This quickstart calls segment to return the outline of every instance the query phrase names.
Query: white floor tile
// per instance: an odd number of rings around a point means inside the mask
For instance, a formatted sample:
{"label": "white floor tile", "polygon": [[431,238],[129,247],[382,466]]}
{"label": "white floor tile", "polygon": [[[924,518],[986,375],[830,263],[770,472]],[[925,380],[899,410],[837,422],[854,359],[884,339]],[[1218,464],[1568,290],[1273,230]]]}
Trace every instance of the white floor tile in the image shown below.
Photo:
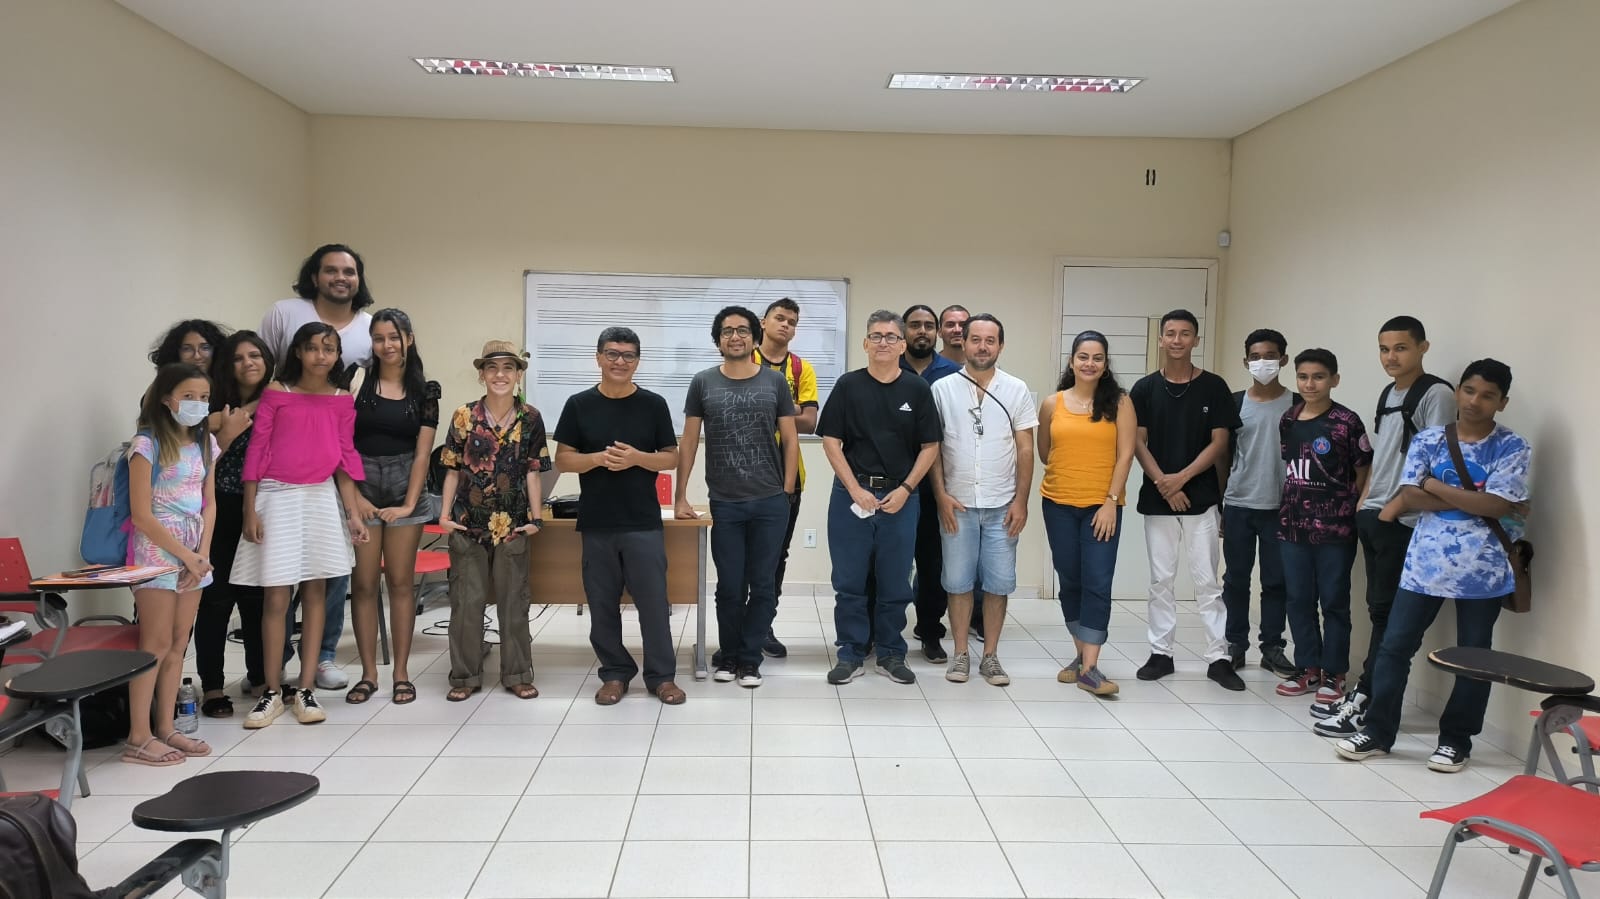
{"label": "white floor tile", "polygon": [[733,698],[699,699],[674,707],[662,705],[659,723],[674,725],[739,725],[748,727],[752,720],[752,704],[746,690],[743,695]]}
{"label": "white floor tile", "polygon": [[1015,703],[1029,723],[1036,728],[1112,728],[1119,729],[1124,726],[1109,710],[1108,703],[1056,700],[1052,701],[1024,701]]}
{"label": "white floor tile", "polygon": [[1285,800],[1220,798],[1204,800],[1204,804],[1240,841],[1249,846],[1278,845],[1361,845],[1360,839],[1315,805],[1299,798]]}
{"label": "white floor tile", "polygon": [[853,725],[847,728],[854,755],[858,757],[903,758],[954,758],[953,754],[942,730],[935,727],[908,727]]}
{"label": "white floor tile", "polygon": [[[952,840],[994,841],[995,837],[981,814],[981,808],[972,796],[867,796],[866,801],[875,839],[881,842],[888,840]],[[957,822],[963,822],[957,837]]]}
{"label": "white floor tile", "polygon": [[657,726],[650,752],[651,756],[721,756],[748,757],[751,751],[752,739],[750,725],[718,724],[663,724]]}
{"label": "white floor tile", "polygon": [[[1052,843],[1103,842],[1111,838],[1110,832],[1090,802],[1084,799],[1023,796],[980,796],[979,801],[990,828],[1001,842],[1047,842]],[[958,834],[953,830],[948,838],[955,838]]]}
{"label": "white floor tile", "polygon": [[1242,846],[1156,845],[1131,845],[1126,847],[1141,869],[1166,899],[1294,899],[1294,895],[1273,872],[1248,849]]}
{"label": "white floor tile", "polygon": [[1274,773],[1287,782],[1304,796],[1315,801],[1328,800],[1407,800],[1411,797],[1391,782],[1381,777],[1371,768],[1355,762],[1345,762],[1337,765],[1306,763],[1285,763],[1272,766]]}
{"label": "white floor tile", "polygon": [[320,794],[301,805],[252,825],[241,839],[247,842],[343,842],[368,840],[403,797],[397,796],[341,796]]}
{"label": "white floor tile", "polygon": [[1120,841],[1126,844],[1141,843],[1182,844],[1236,844],[1239,840],[1197,799],[1182,799],[1113,798],[1092,800],[1094,807]]}
{"label": "white floor tile", "polygon": [[877,850],[890,897],[927,897],[931,899],[947,897],[1020,897],[1024,895],[998,844],[993,842],[885,842],[880,836]]}
{"label": "white floor tile", "polygon": [[518,756],[536,758],[543,755],[557,732],[557,725],[491,725],[467,724],[459,729],[444,748],[441,755],[448,757]]}
{"label": "white floor tile", "polygon": [[1107,706],[1112,715],[1125,727],[1133,731],[1172,729],[1195,730],[1210,730],[1216,727],[1187,705],[1174,702],[1146,703],[1128,703],[1120,701]]}
{"label": "white floor tile", "polygon": [[945,727],[1029,727],[1029,721],[1013,703],[935,700],[929,703],[939,724]]}
{"label": "white floor tile", "polygon": [[1258,760],[1268,764],[1287,763],[1343,763],[1333,749],[1334,740],[1321,737],[1310,731],[1309,723],[1303,732],[1232,731],[1227,735]]}
{"label": "white floor tile", "polygon": [[466,896],[493,847],[492,843],[440,842],[382,843],[374,842],[364,846],[325,895],[325,899],[390,899],[401,896],[411,899],[459,899]]}
{"label": "white floor tile", "polygon": [[366,725],[335,751],[334,755],[359,757],[382,756],[437,756],[460,729],[457,725],[420,725]]}
{"label": "white floor tile", "polygon": [[1204,761],[1240,761],[1246,758],[1241,746],[1226,734],[1219,731],[1171,730],[1145,730],[1134,732],[1135,737],[1143,744],[1153,757],[1163,762]]}
{"label": "white floor tile", "polygon": [[1199,762],[1166,762],[1166,768],[1198,798],[1283,799],[1299,799],[1299,794],[1266,766],[1254,761],[1203,761]]}
{"label": "white floor tile", "polygon": [[1192,707],[1198,714],[1217,728],[1230,732],[1243,731],[1268,731],[1305,732],[1314,721],[1305,710],[1291,714],[1269,704],[1259,703],[1250,705],[1233,705],[1219,704],[1197,705]]}
{"label": "white floor tile", "polygon": [[1427,803],[1453,803],[1465,801],[1488,792],[1498,786],[1500,782],[1490,780],[1471,768],[1452,774],[1431,771],[1422,764],[1390,764],[1371,768],[1380,776],[1404,790],[1410,798]]}
{"label": "white floor tile", "polygon": [[841,725],[845,723],[841,703],[837,698],[763,698],[753,704],[753,720],[756,725]]}
{"label": "white floor tile", "polygon": [[1013,871],[1029,899],[1050,899],[1054,897],[1102,897],[1106,899],[1160,899],[1160,895],[1127,851],[1118,843],[1104,843],[1063,846],[1050,843],[1003,842],[1002,847]]}
{"label": "white floor tile", "polygon": [[499,842],[492,851],[472,887],[471,899],[603,899],[608,895],[621,847],[621,842],[565,842],[533,843]]}
{"label": "white floor tile", "polygon": [[855,762],[861,785],[861,792],[867,795],[941,795],[964,796],[972,795],[972,790],[960,764],[952,758],[933,759],[919,758],[882,758],[858,756]]}
{"label": "white floor tile", "polygon": [[713,836],[720,840],[745,840],[749,838],[750,801],[745,796],[715,795],[641,795],[636,799],[626,836],[627,841],[652,840],[681,840],[688,837]]}
{"label": "white floor tile", "polygon": [[563,724],[556,733],[545,753],[551,757],[645,756],[649,754],[656,729],[652,724],[617,724],[579,725]]}
{"label": "white floor tile", "polygon": [[499,838],[502,842],[555,842],[576,841],[591,842],[622,841],[626,835],[634,804],[634,796],[602,795],[550,795],[523,797],[515,806]]}
{"label": "white floor tile", "polygon": [[1029,759],[1053,759],[1054,755],[1033,727],[943,727],[945,739],[957,758]]}
{"label": "white floor tile", "polygon": [[420,840],[479,843],[496,841],[519,799],[511,796],[434,796],[413,794],[404,797],[372,836],[372,842],[404,842]]}
{"label": "white floor tile", "polygon": [[726,757],[658,756],[648,758],[639,792],[645,794],[748,794],[750,790],[752,760],[748,758]]}
{"label": "white floor tile", "polygon": [[[504,693],[496,693],[488,696],[468,720],[469,724],[479,725],[488,724],[519,725],[542,724],[556,725],[562,722],[570,709],[581,705],[594,706],[592,700],[587,695],[578,700],[573,700],[570,693],[564,696],[557,691],[556,686],[541,678],[538,684],[541,690],[541,696],[535,700],[525,701]],[[574,692],[580,678],[574,678],[572,685]]]}
{"label": "white floor tile", "polygon": [[1090,797],[1117,798],[1192,798],[1192,793],[1161,764],[1154,761],[1106,761],[1096,760],[1062,760],[1063,765],[1083,795]]}
{"label": "white floor tile", "polygon": [[769,840],[814,841],[820,840],[870,841],[873,835],[862,796],[836,795],[758,795],[750,797],[750,838],[757,841]]}
{"label": "white floor tile", "polygon": [[919,699],[914,701],[875,699],[862,699],[844,698],[841,702],[847,725],[890,726],[935,726],[937,722],[928,703]]}
{"label": "white floor tile", "polygon": [[865,839],[847,842],[753,842],[750,847],[750,896],[757,897],[855,897],[862,899],[887,896],[875,844]]}
{"label": "white floor tile", "polygon": [[[308,896],[321,896],[363,847],[361,842],[303,842],[299,843],[240,843],[230,848],[229,869],[230,895],[257,897],[264,899],[301,899]],[[294,858],[294,864],[285,864],[285,858]],[[187,896],[196,895],[185,890]]]}
{"label": "white floor tile", "polygon": [[861,789],[854,760],[845,758],[757,758],[752,761],[751,792],[765,794],[836,794],[861,795]]}
{"label": "white floor tile", "polygon": [[362,725],[327,722],[312,726],[300,726],[287,712],[268,727],[248,732],[248,736],[228,751],[229,756],[294,756],[303,755],[328,756],[335,752],[361,729]]}
{"label": "white floor tile", "polygon": [[1140,761],[1154,761],[1153,757],[1133,733],[1118,727],[1103,729],[1043,728],[1036,731],[1057,759]]}
{"label": "white floor tile", "polygon": [[539,763],[538,757],[442,757],[433,762],[411,789],[411,795],[493,795],[522,796]]}
{"label": "white floor tile", "polygon": [[752,756],[852,756],[851,740],[844,726],[784,725],[758,723],[761,713],[759,703],[754,711],[758,721],[752,728]]}
{"label": "white floor tile", "polygon": [[[150,861],[158,850],[151,846],[141,843],[124,843],[106,842],[80,854],[78,871],[92,889],[103,889],[115,886],[131,873]],[[181,883],[170,884],[150,899],[172,899],[186,892]]]}
{"label": "white floor tile", "polygon": [[622,794],[631,796],[637,794],[646,759],[637,757],[565,758],[546,757],[541,763],[527,789],[529,795],[573,794]]}
{"label": "white floor tile", "polygon": [[610,895],[616,897],[732,897],[746,895],[748,879],[749,842],[742,841],[632,842],[624,844]]}
{"label": "white floor tile", "polygon": [[[1353,846],[1302,845],[1298,846],[1266,846],[1255,848],[1255,854],[1266,864],[1302,899],[1346,899],[1351,895],[1381,896],[1385,899],[1420,899],[1425,892],[1370,848]],[[1328,871],[1338,871],[1338,877],[1328,877]]]}
{"label": "white floor tile", "polygon": [[1396,801],[1325,800],[1316,802],[1317,806],[1371,846],[1399,847],[1418,846],[1437,848],[1442,842],[1448,827],[1446,823],[1419,817],[1429,806],[1419,802]]}
{"label": "white floor tile", "polygon": [[1053,759],[963,759],[960,764],[973,793],[980,797],[993,796],[1041,797],[1070,797],[1082,795],[1060,762]]}
{"label": "white floor tile", "polygon": [[[1510,856],[1501,844],[1458,846],[1444,884],[1443,895],[1449,899],[1501,899],[1517,895],[1525,872],[1526,856]],[[1374,851],[1403,873],[1414,884],[1424,891],[1431,883],[1440,852],[1438,845],[1431,847],[1377,847]],[[1547,898],[1561,895],[1558,881],[1540,873],[1533,895]],[[1597,875],[1574,872],[1581,895],[1592,896],[1592,887],[1600,885]]]}

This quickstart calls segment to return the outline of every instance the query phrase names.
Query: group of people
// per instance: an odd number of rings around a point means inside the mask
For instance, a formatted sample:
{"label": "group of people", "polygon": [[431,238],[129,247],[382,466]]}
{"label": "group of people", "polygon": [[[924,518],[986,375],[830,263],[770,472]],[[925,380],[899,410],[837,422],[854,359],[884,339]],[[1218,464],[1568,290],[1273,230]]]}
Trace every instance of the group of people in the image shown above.
{"label": "group of people", "polygon": [[[326,245],[305,260],[292,297],[272,306],[258,330],[225,334],[209,321],[180,321],[150,354],[157,367],[129,452],[134,561],[182,567],[135,590],[142,644],[163,662],[131,685],[133,721],[124,760],[162,766],[211,752],[201,738],[174,732],[172,706],[191,628],[208,717],[230,717],[221,654],[235,607],[244,630],[247,687],[260,692],[243,725],[264,728],[288,709],[302,724],[325,720],[314,690],[349,686],[334,658],[349,594],[362,672],[345,701],[365,703],[379,690],[376,648],[380,575],[386,579],[393,632],[393,702],[416,700],[407,665],[414,624],[414,562],[424,523],[435,520],[449,534],[451,702],[482,689],[484,608],[492,598],[500,622],[500,685],[519,698],[536,698],[529,630],[528,541],[542,530],[546,470],[578,474],[583,586],[604,705],[619,703],[642,666],[624,646],[620,600],[625,589],[639,614],[644,688],[667,704],[684,703],[670,630],[658,472],[676,471],[675,517],[700,516],[686,497],[702,441],[717,581],[715,681],[760,687],[763,657],[787,654],[772,628],[806,478],[798,436],[816,432],[832,472],[827,519],[838,652],[828,682],[845,685],[874,667],[896,683],[914,683],[903,632],[913,602],[920,651],[954,682],[969,681],[976,642],[978,675],[992,686],[1010,683],[999,656],[1008,597],[1016,588],[1016,544],[1029,519],[1035,464],[1043,467],[1039,506],[1076,655],[1056,679],[1104,698],[1120,689],[1098,666],[1111,624],[1111,595],[1129,476],[1137,463],[1149,570],[1147,681],[1174,673],[1177,557],[1186,554],[1204,635],[1208,678],[1242,691],[1253,573],[1261,571],[1260,665],[1284,679],[1279,694],[1311,697],[1315,726],[1345,757],[1364,760],[1393,746],[1411,657],[1445,600],[1456,600],[1460,644],[1485,647],[1514,573],[1489,518],[1519,535],[1528,504],[1528,443],[1494,421],[1510,394],[1510,368],[1490,358],[1469,364],[1456,388],[1423,370],[1424,326],[1404,315],[1381,326],[1378,355],[1389,377],[1371,426],[1331,397],[1340,373],[1334,353],[1310,348],[1294,356],[1293,391],[1283,383],[1289,348],[1282,333],[1262,328],[1245,338],[1246,391],[1191,362],[1199,322],[1181,309],[1160,320],[1161,367],[1123,391],[1110,368],[1110,340],[1093,330],[1075,336],[1055,390],[1035,406],[1026,383],[1000,368],[1006,329],[996,316],[922,306],[870,314],[863,339],[867,365],[840,376],[824,406],[813,367],[790,350],[802,312],[794,300],[720,310],[709,331],[722,362],[692,377],[680,441],[664,398],[634,382],[643,349],[634,330],[608,326],[596,340],[597,385],[568,398],[552,433],[519,391],[528,358],[512,341],[490,340],[473,362],[485,394],[450,414],[437,460],[445,473],[437,501],[426,490],[439,421],[440,386],[426,377],[409,318],[397,308],[366,313],[373,301],[361,256],[344,245]],[[1462,679],[1451,696],[1430,768],[1459,771],[1483,722],[1487,687]],[[1350,684],[1351,574],[1358,543],[1364,552],[1373,635],[1360,677]],[[299,683],[284,684],[294,600],[301,607]]]}

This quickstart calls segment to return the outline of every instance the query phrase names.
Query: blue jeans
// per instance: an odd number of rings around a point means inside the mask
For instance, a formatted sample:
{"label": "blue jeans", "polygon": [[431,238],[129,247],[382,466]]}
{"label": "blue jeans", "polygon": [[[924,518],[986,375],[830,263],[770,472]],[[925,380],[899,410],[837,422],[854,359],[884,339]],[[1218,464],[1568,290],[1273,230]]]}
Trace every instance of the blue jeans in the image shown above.
{"label": "blue jeans", "polygon": [[1076,507],[1056,503],[1046,498],[1042,500],[1042,516],[1060,586],[1060,601],[1066,626],[1074,638],[1090,645],[1102,645],[1106,642],[1112,605],[1111,591],[1121,530],[1123,508],[1117,507],[1117,530],[1108,541],[1096,540],[1092,521],[1100,506]]}
{"label": "blue jeans", "polygon": [[[1455,603],[1457,630],[1455,645],[1491,649],[1493,628],[1501,609],[1501,599],[1446,599],[1399,589],[1391,609],[1379,654],[1373,668],[1373,694],[1363,727],[1380,748],[1391,748],[1397,735],[1411,660],[1421,645],[1425,633],[1446,601]],[[1491,684],[1458,676],[1439,721],[1440,743],[1470,754],[1471,738],[1481,732]]]}
{"label": "blue jeans", "polygon": [[1351,622],[1350,599],[1351,571],[1356,552],[1356,543],[1315,544],[1281,541],[1278,546],[1288,593],[1287,613],[1294,640],[1295,666],[1305,669],[1318,669],[1328,675],[1344,675],[1349,669]]}
{"label": "blue jeans", "polygon": [[777,607],[776,572],[790,515],[789,496],[780,492],[774,496],[748,501],[709,501],[712,521],[710,547],[718,578],[715,594],[719,641],[724,661],[756,666],[761,665],[763,644],[770,629]]}
{"label": "blue jeans", "polygon": [[[1005,521],[1009,506],[988,508],[970,508],[955,513],[958,531],[954,534],[945,533],[941,526],[942,562],[941,586],[949,594],[973,593],[978,589],[995,596],[1006,597],[1016,590],[1016,538],[1007,535]],[[980,593],[976,601],[983,601]]]}
{"label": "blue jeans", "polygon": [[[879,659],[905,655],[908,648],[902,633],[906,622],[906,607],[912,600],[910,576],[915,551],[919,498],[913,494],[897,514],[880,512],[862,520],[849,509],[853,501],[844,486],[835,480],[830,497],[827,528],[832,565],[832,584],[837,596],[834,613],[839,661],[863,662],[874,639]],[[876,609],[869,624],[867,605],[867,585],[869,569],[876,577]],[[889,490],[868,490],[881,500]]]}
{"label": "blue jeans", "polygon": [[1222,510],[1224,571],[1222,595],[1227,614],[1226,637],[1230,646],[1244,648],[1249,646],[1251,583],[1259,546],[1261,593],[1261,615],[1258,646],[1262,649],[1285,647],[1286,607],[1286,585],[1276,534],[1279,516],[1278,509],[1262,510],[1224,505]]}

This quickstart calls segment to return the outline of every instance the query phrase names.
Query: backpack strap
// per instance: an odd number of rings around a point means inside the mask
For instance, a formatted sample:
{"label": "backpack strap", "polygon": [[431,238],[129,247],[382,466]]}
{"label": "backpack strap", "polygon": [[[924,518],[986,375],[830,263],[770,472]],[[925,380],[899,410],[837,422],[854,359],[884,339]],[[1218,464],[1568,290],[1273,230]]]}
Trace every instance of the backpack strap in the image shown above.
{"label": "backpack strap", "polygon": [[[1459,442],[1456,423],[1452,422],[1444,427],[1447,447],[1455,469],[1461,482],[1461,489],[1476,492],[1478,488],[1472,478],[1464,458]],[[1521,576],[1517,569],[1518,554],[1510,537],[1498,519],[1487,516],[1479,516],[1494,534],[1505,552],[1507,560],[1513,569],[1514,575]]]}
{"label": "backpack strap", "polygon": [[1373,434],[1378,433],[1381,429],[1382,421],[1385,415],[1401,410],[1397,408],[1389,408],[1388,401],[1393,389],[1393,381],[1383,388],[1378,399],[1373,421]]}
{"label": "backpack strap", "polygon": [[792,380],[791,381],[791,391],[793,395],[794,402],[798,405],[799,399],[799,386],[801,378],[801,360],[795,353],[791,352],[788,355],[790,364]]}

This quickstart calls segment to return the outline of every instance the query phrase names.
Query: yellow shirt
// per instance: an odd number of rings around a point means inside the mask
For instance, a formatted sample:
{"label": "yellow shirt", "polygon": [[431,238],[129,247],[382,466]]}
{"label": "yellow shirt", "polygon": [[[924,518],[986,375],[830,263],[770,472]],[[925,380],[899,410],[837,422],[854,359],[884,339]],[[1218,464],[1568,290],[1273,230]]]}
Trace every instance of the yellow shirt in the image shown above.
{"label": "yellow shirt", "polygon": [[[1117,457],[1116,423],[1108,420],[1091,421],[1092,413],[1077,414],[1068,410],[1062,394],[1058,392],[1050,426],[1050,447],[1040,494],[1058,504],[1082,508],[1102,505],[1110,494],[1112,477]],[[1117,505],[1125,504],[1120,498]]]}
{"label": "yellow shirt", "polygon": [[[753,355],[756,361],[781,371],[789,387],[797,411],[809,407],[817,407],[819,403],[815,369],[796,354],[790,352],[780,365],[773,365],[764,360],[758,348]],[[803,458],[797,453],[797,491],[803,490],[805,482],[805,469]]]}

